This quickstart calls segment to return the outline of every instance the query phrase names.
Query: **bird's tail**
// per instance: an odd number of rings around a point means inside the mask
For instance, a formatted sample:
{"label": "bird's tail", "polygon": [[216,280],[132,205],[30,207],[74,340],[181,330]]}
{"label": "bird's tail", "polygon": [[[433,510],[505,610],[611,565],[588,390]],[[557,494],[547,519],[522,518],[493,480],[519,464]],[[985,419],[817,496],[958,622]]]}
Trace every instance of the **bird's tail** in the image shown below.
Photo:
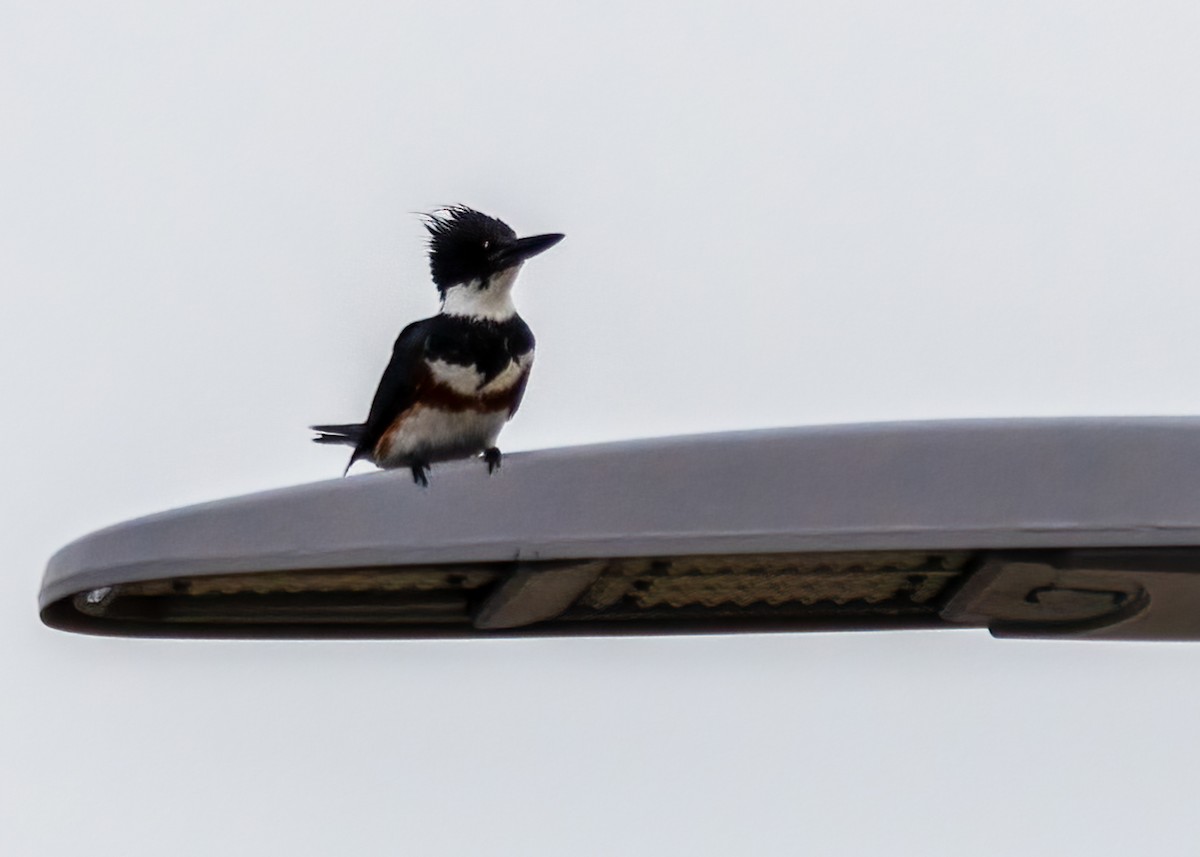
{"label": "bird's tail", "polygon": [[318,434],[312,438],[314,442],[324,444],[337,444],[350,445],[356,447],[342,475],[345,476],[355,461],[365,456],[361,444],[366,424],[338,424],[336,425],[315,425],[309,427]]}
{"label": "bird's tail", "polygon": [[337,425],[314,425],[309,427],[318,435],[312,439],[315,443],[330,444],[340,444],[356,446],[362,438],[365,428],[365,424],[341,424]]}

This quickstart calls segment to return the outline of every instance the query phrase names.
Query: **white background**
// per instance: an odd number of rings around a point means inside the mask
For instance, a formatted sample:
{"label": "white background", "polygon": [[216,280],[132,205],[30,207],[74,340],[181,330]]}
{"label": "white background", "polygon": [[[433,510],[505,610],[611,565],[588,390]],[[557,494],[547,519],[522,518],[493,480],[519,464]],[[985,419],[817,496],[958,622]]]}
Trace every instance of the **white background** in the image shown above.
{"label": "white background", "polygon": [[66,541],[113,521],[203,499],[337,476],[345,453],[308,443],[307,423],[361,419],[398,328],[437,309],[415,211],[461,201],[505,219],[521,233],[564,231],[568,240],[526,266],[515,295],[540,344],[526,404],[501,441],[505,449],[733,428],[902,418],[1199,412],[1196,274],[1200,260],[1200,8],[1194,2],[822,3],[208,3],[0,4],[0,330],[4,565],[0,597],[0,852],[13,855],[414,854],[1182,854],[1195,846],[1200,646],[1000,642],[976,632],[630,640],[291,643],[106,640],[52,633],[36,621],[35,596],[45,559]]}

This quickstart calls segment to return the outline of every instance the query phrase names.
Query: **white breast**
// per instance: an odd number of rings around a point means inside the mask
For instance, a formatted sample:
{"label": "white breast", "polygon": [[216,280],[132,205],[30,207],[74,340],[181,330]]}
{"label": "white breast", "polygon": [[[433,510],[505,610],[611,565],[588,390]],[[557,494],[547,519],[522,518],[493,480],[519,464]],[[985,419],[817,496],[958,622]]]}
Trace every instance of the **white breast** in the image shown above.
{"label": "white breast", "polygon": [[481,391],[487,393],[503,391],[509,389],[514,386],[533,364],[534,358],[534,353],[532,350],[509,362],[505,369],[489,382]]}
{"label": "white breast", "polygon": [[428,363],[434,380],[447,386],[455,392],[464,395],[475,395],[502,392],[514,386],[533,363],[534,355],[531,351],[514,360],[511,360],[503,371],[483,386],[483,375],[477,371],[473,365],[466,366],[434,359]]}
{"label": "white breast", "polygon": [[431,360],[429,366],[432,376],[435,381],[445,385],[455,392],[464,395],[476,395],[483,380],[483,375],[477,371],[473,365],[466,365],[451,363],[439,360]]}

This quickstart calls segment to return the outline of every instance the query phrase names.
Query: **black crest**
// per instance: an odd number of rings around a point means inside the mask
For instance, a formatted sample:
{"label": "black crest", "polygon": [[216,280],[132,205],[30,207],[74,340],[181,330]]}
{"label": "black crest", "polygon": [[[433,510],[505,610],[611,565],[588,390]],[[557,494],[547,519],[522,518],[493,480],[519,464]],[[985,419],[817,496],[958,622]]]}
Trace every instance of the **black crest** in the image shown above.
{"label": "black crest", "polygon": [[439,290],[443,292],[451,286],[475,279],[483,279],[495,271],[495,254],[499,248],[513,244],[517,234],[504,222],[463,205],[455,205],[425,217],[425,226],[430,235],[429,254],[432,277]]}

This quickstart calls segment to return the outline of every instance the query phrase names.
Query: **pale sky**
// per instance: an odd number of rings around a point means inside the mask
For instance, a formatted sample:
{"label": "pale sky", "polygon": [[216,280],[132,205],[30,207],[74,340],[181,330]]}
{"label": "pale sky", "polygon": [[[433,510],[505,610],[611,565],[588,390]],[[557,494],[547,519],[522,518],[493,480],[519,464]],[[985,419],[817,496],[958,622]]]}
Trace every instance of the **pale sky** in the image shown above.
{"label": "pale sky", "polygon": [[1200,414],[1197,272],[1200,268],[1200,7],[1186,2],[503,3],[8,3],[0,6],[0,352],[5,370],[2,506],[7,564],[0,586],[0,853],[17,855],[642,854],[1022,855],[1184,853],[1195,841],[1194,794],[1200,782],[1200,645],[995,641],[982,632],[781,635],[716,638],[307,643],[104,640],[45,630],[35,612],[44,561],[63,543],[106,524],[188,503],[339,476],[345,451],[310,444],[306,424],[361,420],[398,329],[437,308],[415,212],[462,202],[503,218],[521,233],[563,231],[568,239],[525,267],[516,303],[538,337],[538,360],[522,411],[500,439],[506,451],[721,429],[934,417]]}

